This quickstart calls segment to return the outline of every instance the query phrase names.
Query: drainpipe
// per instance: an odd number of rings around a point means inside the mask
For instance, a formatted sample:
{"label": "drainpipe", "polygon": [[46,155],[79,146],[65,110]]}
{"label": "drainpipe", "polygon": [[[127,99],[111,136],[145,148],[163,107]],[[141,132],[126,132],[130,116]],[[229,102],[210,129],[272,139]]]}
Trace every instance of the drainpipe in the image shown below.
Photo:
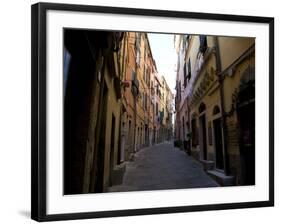
{"label": "drainpipe", "polygon": [[228,143],[227,139],[228,133],[226,122],[226,116],[224,100],[224,90],[223,81],[224,79],[222,73],[221,75],[222,68],[221,63],[221,59],[219,45],[217,36],[214,36],[215,53],[216,61],[217,74],[219,82],[220,97],[221,105],[222,118],[221,123],[222,121],[223,140],[224,145],[223,150],[224,148],[224,169],[225,175],[229,175],[230,173],[229,162],[228,147]]}

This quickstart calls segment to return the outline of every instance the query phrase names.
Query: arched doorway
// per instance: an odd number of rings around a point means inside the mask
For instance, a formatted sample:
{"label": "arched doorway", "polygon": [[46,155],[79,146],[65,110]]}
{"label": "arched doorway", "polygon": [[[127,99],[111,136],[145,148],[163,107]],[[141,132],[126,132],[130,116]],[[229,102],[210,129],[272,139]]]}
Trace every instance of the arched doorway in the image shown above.
{"label": "arched doorway", "polygon": [[240,150],[241,168],[242,180],[242,184],[247,185],[251,185],[255,184],[255,68],[249,66],[244,72],[240,82],[239,91],[237,99],[237,113],[239,125],[240,133],[239,140]]}

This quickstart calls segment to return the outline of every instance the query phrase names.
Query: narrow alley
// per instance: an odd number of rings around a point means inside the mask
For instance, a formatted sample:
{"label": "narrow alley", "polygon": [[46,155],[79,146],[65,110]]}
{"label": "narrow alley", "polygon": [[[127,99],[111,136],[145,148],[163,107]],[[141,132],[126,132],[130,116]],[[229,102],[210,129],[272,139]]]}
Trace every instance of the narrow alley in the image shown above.
{"label": "narrow alley", "polygon": [[64,29],[64,104],[63,108],[64,160],[64,194],[100,193],[107,192],[211,187],[216,186],[228,186],[255,185],[255,37],[236,37],[184,34],[166,34],[139,32],[120,32],[68,29]]}
{"label": "narrow alley", "polygon": [[173,189],[188,188],[211,187],[219,186],[216,182],[205,173],[200,163],[177,148],[174,148],[172,144],[166,142],[142,149],[135,154],[134,161],[127,162],[126,167],[126,171],[123,178],[123,183],[120,185],[114,185],[107,190],[110,192],[137,191],[150,190]]}

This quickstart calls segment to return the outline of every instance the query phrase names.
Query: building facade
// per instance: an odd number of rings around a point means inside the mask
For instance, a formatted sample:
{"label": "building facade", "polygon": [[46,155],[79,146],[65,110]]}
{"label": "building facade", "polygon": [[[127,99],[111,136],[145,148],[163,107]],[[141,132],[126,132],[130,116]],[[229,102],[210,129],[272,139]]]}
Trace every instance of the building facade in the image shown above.
{"label": "building facade", "polygon": [[119,66],[118,53],[123,33],[113,32],[112,33],[104,32],[95,33],[92,31],[86,31],[66,29],[64,31],[64,160],[64,180],[65,194],[70,194],[94,192],[102,192],[106,190],[108,186],[112,185],[115,167],[120,163],[120,154],[119,141],[121,106],[121,85],[122,75],[119,70]]}
{"label": "building facade", "polygon": [[175,105],[176,111],[175,126],[176,124],[175,132],[176,138],[182,142],[182,147],[187,149],[193,157],[201,161],[206,171],[223,185],[241,185],[254,184],[255,180],[255,165],[254,161],[255,155],[254,149],[255,123],[254,97],[255,89],[255,38],[231,37],[224,37],[197,35],[177,35],[175,38],[175,46],[178,56],[176,95]]}
{"label": "building facade", "polygon": [[161,141],[170,141],[172,138],[172,120],[173,104],[172,106],[173,99],[173,95],[163,75],[161,78],[161,110],[160,115],[161,131],[160,135],[161,137]]}
{"label": "building facade", "polygon": [[[64,158],[64,194],[71,194],[98,192],[106,192],[110,186],[121,183],[126,166],[126,161],[134,159],[134,153],[146,147],[164,140],[163,136],[159,135],[160,131],[169,126],[163,122],[171,112],[167,108],[165,99],[172,96],[166,82],[165,89],[160,91],[162,79],[157,70],[150,46],[148,37],[146,33],[126,32],[108,32],[65,29],[64,34]],[[160,96],[160,92],[165,93],[167,98]],[[160,122],[160,115],[163,110],[162,117],[162,122]]]}

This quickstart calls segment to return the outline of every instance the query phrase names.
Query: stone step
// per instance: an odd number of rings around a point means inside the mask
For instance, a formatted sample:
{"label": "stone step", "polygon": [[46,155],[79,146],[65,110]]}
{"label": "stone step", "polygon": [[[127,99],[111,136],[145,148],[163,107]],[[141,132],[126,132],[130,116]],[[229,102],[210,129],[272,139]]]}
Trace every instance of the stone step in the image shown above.
{"label": "stone step", "polygon": [[220,184],[222,186],[232,186],[236,185],[234,183],[234,176],[229,176],[225,175],[222,171],[216,170],[209,170],[208,169],[207,174]]}
{"label": "stone step", "polygon": [[200,161],[203,166],[203,169],[206,171],[215,169],[214,168],[214,161],[204,160],[200,160]]}

